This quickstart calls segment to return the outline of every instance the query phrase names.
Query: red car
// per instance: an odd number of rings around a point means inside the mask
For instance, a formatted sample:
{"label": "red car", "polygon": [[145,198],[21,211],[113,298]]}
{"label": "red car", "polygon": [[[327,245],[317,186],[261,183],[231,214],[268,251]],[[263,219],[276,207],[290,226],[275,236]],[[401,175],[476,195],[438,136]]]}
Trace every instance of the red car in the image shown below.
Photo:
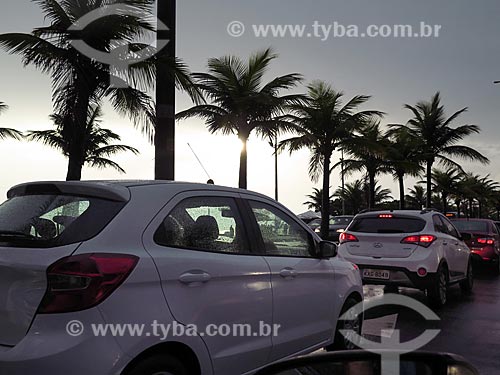
{"label": "red car", "polygon": [[465,241],[472,253],[475,260],[490,265],[493,269],[496,275],[500,274],[500,233],[498,228],[493,220],[485,219],[452,219],[454,226],[462,233],[467,233],[473,236],[471,239]]}

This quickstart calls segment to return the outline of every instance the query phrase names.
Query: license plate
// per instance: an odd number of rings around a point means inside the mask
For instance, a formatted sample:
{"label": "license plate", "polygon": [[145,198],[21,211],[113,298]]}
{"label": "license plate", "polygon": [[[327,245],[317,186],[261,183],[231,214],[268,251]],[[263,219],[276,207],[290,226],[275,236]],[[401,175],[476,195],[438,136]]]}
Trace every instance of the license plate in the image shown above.
{"label": "license plate", "polygon": [[390,278],[390,271],[384,270],[383,270],[364,269],[363,272],[363,276],[364,278],[377,279],[389,280]]}

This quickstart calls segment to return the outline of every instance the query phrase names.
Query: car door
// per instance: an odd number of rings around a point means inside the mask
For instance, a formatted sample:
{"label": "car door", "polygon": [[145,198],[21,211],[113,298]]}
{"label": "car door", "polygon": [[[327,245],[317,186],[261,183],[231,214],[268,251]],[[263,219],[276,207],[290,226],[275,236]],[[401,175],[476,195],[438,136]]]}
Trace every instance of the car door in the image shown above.
{"label": "car door", "polygon": [[[175,320],[185,325],[195,324],[199,332],[203,332],[203,337],[212,359],[215,374],[242,374],[266,364],[271,351],[272,341],[269,333],[260,334],[261,326],[272,323],[272,295],[269,267],[263,257],[250,251],[246,228],[237,202],[238,194],[206,192],[184,193],[175,197],[152,222],[144,236],[144,242],[158,269],[167,303]],[[242,333],[233,331],[212,335],[214,331],[206,328],[220,327],[227,329],[235,324],[250,328]]]}
{"label": "car door", "polygon": [[441,216],[441,220],[442,220],[448,233],[451,237],[452,251],[454,252],[454,256],[456,264],[454,271],[450,276],[458,278],[462,278],[466,275],[470,254],[470,250],[466,244],[461,240],[461,236],[459,232],[447,217]]}
{"label": "car door", "polygon": [[278,335],[273,337],[273,347],[271,359],[276,360],[318,345],[332,338],[335,327],[334,311],[338,311],[337,301],[341,299],[336,293],[333,267],[329,260],[315,258],[315,244],[312,236],[297,219],[293,218],[291,213],[286,212],[272,202],[265,202],[249,196],[247,200],[248,206],[255,219],[255,227],[261,241],[260,246],[265,259],[270,267],[273,292],[273,324],[280,326]]}

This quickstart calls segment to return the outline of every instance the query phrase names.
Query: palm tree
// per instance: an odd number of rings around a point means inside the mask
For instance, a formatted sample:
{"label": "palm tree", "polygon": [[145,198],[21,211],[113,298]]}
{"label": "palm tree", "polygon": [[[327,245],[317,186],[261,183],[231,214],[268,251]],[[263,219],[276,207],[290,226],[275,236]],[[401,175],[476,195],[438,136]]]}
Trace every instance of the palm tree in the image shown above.
{"label": "palm tree", "polygon": [[405,192],[404,179],[406,175],[414,177],[420,176],[423,171],[421,164],[421,153],[419,145],[417,141],[409,135],[406,128],[398,128],[387,132],[386,137],[389,141],[387,149],[385,151],[385,158],[392,173],[394,179],[398,181],[400,197],[399,200],[399,210],[405,210]]}
{"label": "palm tree", "polygon": [[[373,121],[362,126],[359,130],[360,136],[354,137],[346,143],[345,148],[352,159],[343,160],[344,170],[347,174],[360,171],[364,171],[368,179],[368,208],[371,209],[375,207],[375,180],[377,175],[391,171],[385,154],[389,146],[389,142],[385,134],[381,131],[379,121]],[[334,167],[340,165],[338,162]]]}
{"label": "palm tree", "polygon": [[[321,212],[322,210],[322,189],[313,188],[313,193],[309,195],[306,196],[309,200],[303,203],[303,204],[307,206],[308,209],[312,209],[316,212]],[[333,197],[333,195],[329,197],[329,202]]]}
{"label": "palm tree", "polygon": [[[19,140],[22,138],[22,133],[14,129],[8,128],[0,128],[0,139],[13,138]],[[0,103],[0,114],[5,112],[8,108],[8,107],[5,103],[1,102]]]}
{"label": "palm tree", "polygon": [[343,199],[347,208],[349,213],[354,214],[358,213],[364,206],[363,205],[365,195],[364,188],[364,182],[361,180],[357,180],[353,182],[346,184],[344,189],[340,188],[335,191],[334,196]]}
{"label": "palm tree", "polygon": [[[81,139],[86,131],[88,110],[93,106],[100,106],[104,98],[109,99],[115,110],[121,114],[126,114],[152,139],[155,122],[154,102],[146,92],[153,87],[159,57],[155,56],[130,66],[125,70],[116,73],[109,65],[97,61],[95,56],[86,56],[73,48],[72,41],[81,40],[93,48],[106,54],[112,53],[115,47],[115,41],[122,41],[129,44],[130,50],[135,52],[147,49],[151,51],[153,47],[136,42],[149,32],[153,32],[155,28],[148,15],[154,6],[154,0],[107,0],[91,1],[69,0],[32,0],[40,6],[50,26],[36,28],[30,34],[18,33],[0,34],[0,46],[10,53],[21,55],[23,64],[33,66],[50,75],[52,80],[54,109],[73,129],[74,139]],[[145,16],[127,13],[125,8],[117,14],[108,15],[95,20],[83,30],[73,30],[72,26],[84,16],[95,10],[118,6],[137,10]],[[190,94],[195,95],[187,69],[179,60],[170,58],[165,65],[178,86],[187,90]],[[71,145],[68,179],[79,181],[85,154],[83,143],[74,141]],[[113,82],[123,82],[117,86],[110,83],[110,74],[116,76]],[[127,85],[131,82],[135,87]]]}
{"label": "palm tree", "polygon": [[[81,140],[84,152],[84,161],[81,167],[85,164],[90,167],[99,168],[111,167],[124,174],[126,172],[115,162],[108,158],[120,152],[131,152],[138,155],[138,150],[130,146],[111,144],[112,142],[121,140],[120,136],[109,130],[100,127],[102,113],[100,108],[98,107],[89,111],[85,135]],[[57,128],[53,130],[35,131],[28,132],[27,136],[28,140],[41,142],[62,152],[69,159],[72,151],[71,142],[71,134],[65,127],[65,122],[63,117],[57,114],[53,114],[51,118]]]}
{"label": "palm tree", "polygon": [[[446,165],[461,168],[459,164],[450,159],[454,157],[476,161],[487,164],[489,160],[479,152],[467,146],[456,144],[461,140],[467,136],[480,132],[480,128],[475,125],[463,125],[453,129],[451,125],[460,115],[467,111],[467,108],[461,109],[446,119],[444,107],[441,103],[440,95],[438,91],[432,98],[430,102],[421,101],[414,106],[406,104],[405,108],[411,111],[413,116],[406,125],[392,125],[397,128],[406,127],[411,137],[418,140],[426,166],[426,173],[427,191],[430,192],[432,187],[432,169],[435,162],[438,161]],[[427,194],[427,206],[430,207],[432,194]]]}
{"label": "palm tree", "polygon": [[288,149],[290,153],[307,147],[311,152],[309,164],[309,175],[313,181],[317,181],[322,173],[323,179],[323,187],[321,237],[326,238],[328,234],[328,211],[331,159],[333,152],[349,138],[357,127],[375,116],[382,116],[383,112],[375,111],[362,111],[356,112],[357,108],[369,100],[371,96],[359,95],[355,96],[343,105],[344,93],[335,91],[328,83],[317,81],[308,85],[308,94],[303,102],[289,106],[290,114],[283,116],[281,120],[290,123],[292,131],[297,135],[280,143],[280,150]]}
{"label": "palm tree", "polygon": [[263,76],[269,69],[271,62],[278,57],[270,48],[252,55],[248,62],[244,63],[240,58],[232,56],[208,59],[208,73],[197,73],[193,75],[197,82],[197,87],[212,103],[198,105],[177,114],[177,119],[181,120],[193,117],[199,117],[205,120],[208,130],[212,133],[221,133],[225,135],[236,134],[242,143],[239,173],[239,188],[247,189],[247,143],[250,136],[253,132],[265,139],[273,139],[280,122],[275,118],[282,113],[285,106],[301,101],[302,95],[292,95],[280,96],[280,92],[295,87],[302,79],[301,74],[290,74],[277,77],[267,83],[263,83]]}
{"label": "palm tree", "polygon": [[439,169],[434,168],[431,175],[433,192],[439,194],[442,206],[443,213],[446,213],[448,209],[448,198],[458,191],[458,185],[461,180],[463,176],[463,172],[459,169],[452,167],[445,171],[437,170]]}
{"label": "palm tree", "polygon": [[409,193],[406,197],[406,201],[408,202],[408,206],[414,209],[416,209],[421,210],[426,204],[426,193],[424,187],[420,185],[415,185],[411,190],[410,188]]}

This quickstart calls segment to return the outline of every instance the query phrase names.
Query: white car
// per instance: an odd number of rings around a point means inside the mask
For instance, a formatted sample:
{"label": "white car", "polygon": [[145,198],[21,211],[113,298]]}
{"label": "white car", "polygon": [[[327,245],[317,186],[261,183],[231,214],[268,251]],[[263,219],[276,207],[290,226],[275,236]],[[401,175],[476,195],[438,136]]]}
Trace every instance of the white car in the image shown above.
{"label": "white car", "polygon": [[86,375],[90,374],[145,375],[248,374],[279,360],[325,347],[350,347],[337,330],[349,328],[361,333],[361,316],[338,323],[339,315],[362,300],[362,281],[357,266],[336,257],[336,244],[324,242],[292,213],[270,198],[243,190],[208,185],[166,182],[123,182],[45,182],[19,185],[9,191],[7,201],[0,205],[0,375],[50,374]]}
{"label": "white car", "polygon": [[438,306],[444,305],[447,301],[447,291],[450,284],[459,283],[464,293],[471,293],[473,286],[471,251],[463,241],[466,234],[461,235],[449,220],[439,212],[425,210],[421,211],[390,211],[368,212],[357,215],[340,237],[339,256],[360,266],[364,284],[370,284],[409,287],[426,291],[432,303]]}

